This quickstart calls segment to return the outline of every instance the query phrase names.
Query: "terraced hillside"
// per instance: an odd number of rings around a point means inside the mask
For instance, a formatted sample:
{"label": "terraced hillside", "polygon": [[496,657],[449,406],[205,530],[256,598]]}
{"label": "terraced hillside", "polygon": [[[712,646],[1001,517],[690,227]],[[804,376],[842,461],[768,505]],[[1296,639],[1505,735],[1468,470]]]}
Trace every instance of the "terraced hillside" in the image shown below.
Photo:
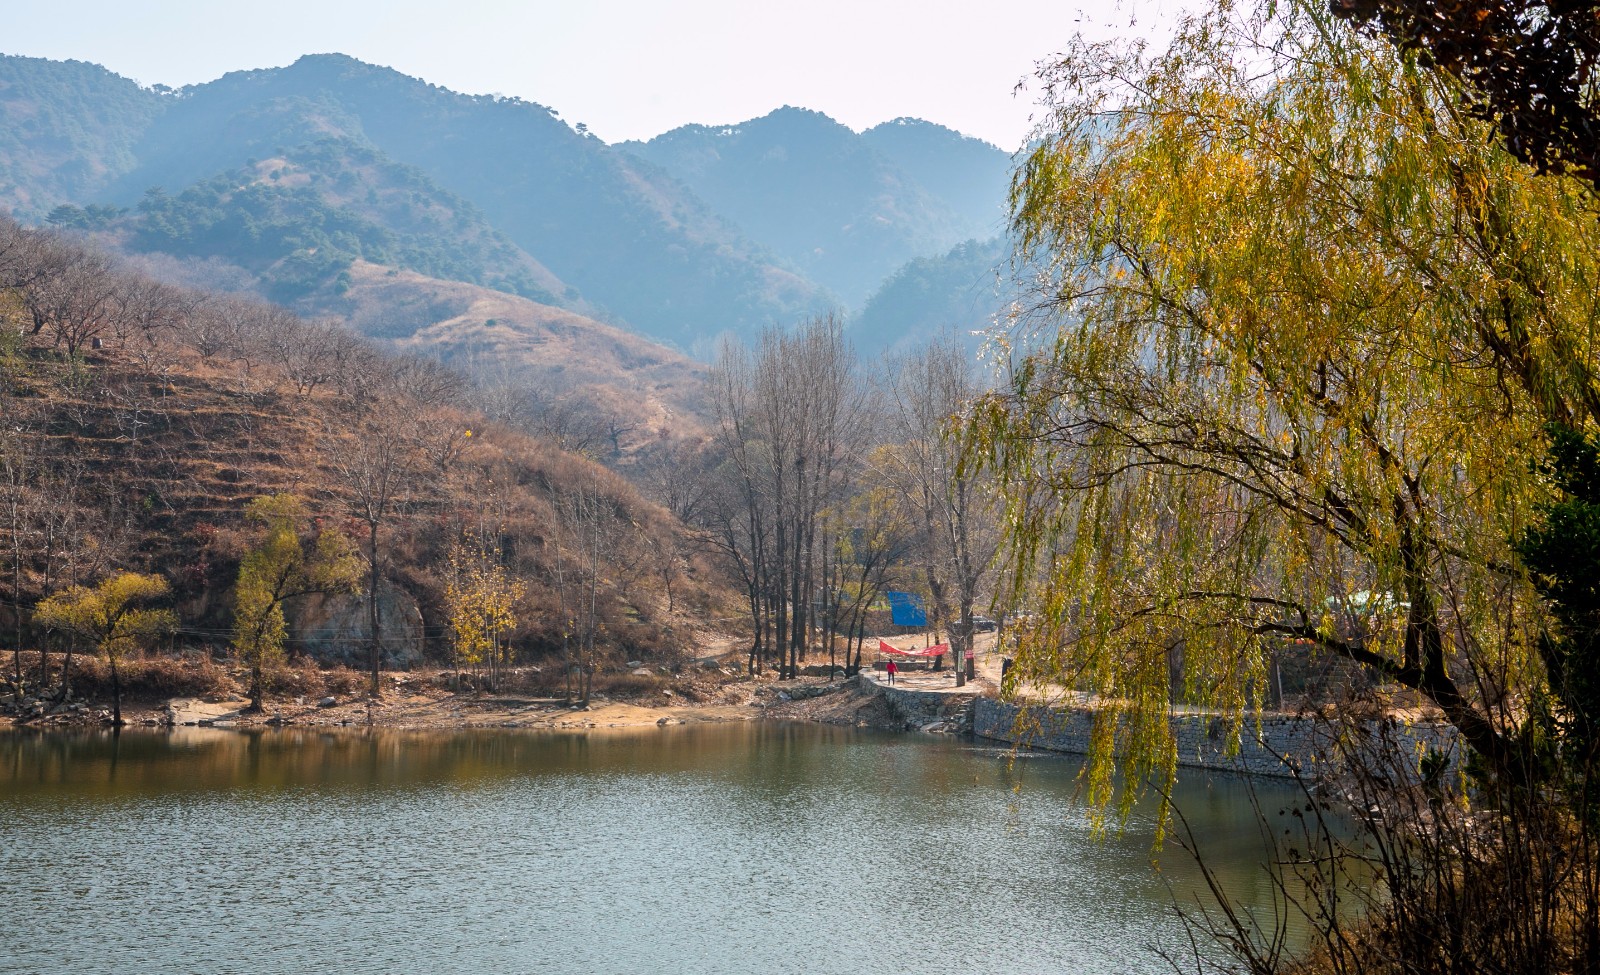
{"label": "terraced hillside", "polygon": [[[696,554],[683,527],[606,468],[542,439],[494,422],[473,406],[470,383],[432,360],[390,356],[336,328],[216,297],[174,292],[186,304],[165,318],[132,324],[132,310],[118,311],[73,355],[64,354],[57,326],[27,328],[32,286],[0,291],[0,509],[0,557],[5,567],[0,619],[13,621],[49,592],[125,569],[158,572],[171,580],[188,639],[225,643],[230,590],[250,539],[244,507],[261,495],[287,491],[303,498],[320,525],[344,532],[366,552],[375,479],[387,479],[376,554],[383,582],[417,604],[431,656],[447,651],[444,595],[452,577],[451,551],[465,542],[486,546],[526,587],[512,641],[530,659],[556,651],[572,628],[579,586],[606,623],[599,644],[622,656],[669,654],[686,641],[692,620],[720,615],[725,585]],[[151,283],[122,277],[119,287]]]}

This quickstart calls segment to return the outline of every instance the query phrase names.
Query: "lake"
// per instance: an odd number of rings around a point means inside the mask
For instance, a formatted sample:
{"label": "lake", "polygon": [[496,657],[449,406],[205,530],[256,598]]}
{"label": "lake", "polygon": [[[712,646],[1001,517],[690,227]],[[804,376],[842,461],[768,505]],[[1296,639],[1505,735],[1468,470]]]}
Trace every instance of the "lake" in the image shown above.
{"label": "lake", "polygon": [[[247,734],[194,728],[168,734],[0,735],[0,973],[192,972],[507,973],[1117,973],[1170,971],[1154,950],[1182,952],[1188,943],[1173,898],[1193,904],[1204,884],[1187,856],[1171,843],[1152,869],[1149,824],[1136,821],[1124,835],[1097,841],[1075,799],[1077,762],[1057,755],[1010,759],[1008,751],[962,740],[806,725],[726,724],[573,735],[283,731]],[[1271,896],[1250,787],[1267,809],[1295,800],[1287,784],[1190,773],[1175,796],[1235,898],[1267,911]]]}

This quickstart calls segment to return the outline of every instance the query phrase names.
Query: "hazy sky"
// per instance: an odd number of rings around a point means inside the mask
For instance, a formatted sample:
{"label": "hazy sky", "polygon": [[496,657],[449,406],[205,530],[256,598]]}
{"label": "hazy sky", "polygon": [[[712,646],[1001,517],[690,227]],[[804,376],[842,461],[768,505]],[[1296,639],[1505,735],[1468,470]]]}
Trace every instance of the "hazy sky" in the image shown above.
{"label": "hazy sky", "polygon": [[820,110],[857,129],[900,116],[924,117],[1013,150],[1024,140],[1035,95],[1012,90],[1075,32],[1151,34],[1176,15],[1180,0],[993,0],[987,3],[813,0],[789,8],[748,0],[692,0],[669,3],[610,0],[519,3],[508,0],[318,0],[282,0],[250,5],[219,4],[214,0],[79,0],[58,6],[40,2],[9,5],[0,53],[96,62],[145,84],[183,85],[207,81],[233,70],[286,65],[302,54],[341,52],[459,91],[513,95],[554,108],[570,123],[585,123],[605,142],[652,136],[681,124],[739,122],[787,104]]}

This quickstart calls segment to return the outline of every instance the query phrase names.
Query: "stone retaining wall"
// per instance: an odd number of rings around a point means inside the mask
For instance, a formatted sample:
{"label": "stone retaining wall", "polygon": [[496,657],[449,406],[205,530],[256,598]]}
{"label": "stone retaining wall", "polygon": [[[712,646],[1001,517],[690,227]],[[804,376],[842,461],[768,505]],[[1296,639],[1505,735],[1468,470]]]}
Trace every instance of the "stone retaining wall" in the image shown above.
{"label": "stone retaining wall", "polygon": [[853,679],[857,693],[881,696],[896,717],[908,728],[920,728],[937,723],[946,723],[958,718],[963,724],[961,731],[971,730],[965,726],[966,714],[977,697],[976,693],[968,694],[910,690],[881,684],[863,673],[856,675]]}
{"label": "stone retaining wall", "polygon": [[[1169,717],[1178,746],[1179,766],[1219,769],[1273,777],[1293,777],[1295,767],[1308,772],[1335,751],[1332,731],[1328,723],[1311,717],[1273,716],[1262,718],[1258,734],[1255,722],[1247,719],[1240,731],[1238,754],[1229,756],[1226,721],[1215,715],[1177,715]],[[1089,750],[1094,715],[1087,710],[1031,708],[980,697],[973,704],[973,733],[980,737],[1065,753],[1086,754]],[[1455,730],[1446,724],[1382,724],[1369,723],[1362,738],[1367,747],[1397,749],[1403,755],[1421,756],[1426,748],[1443,750],[1454,759],[1458,752]]]}

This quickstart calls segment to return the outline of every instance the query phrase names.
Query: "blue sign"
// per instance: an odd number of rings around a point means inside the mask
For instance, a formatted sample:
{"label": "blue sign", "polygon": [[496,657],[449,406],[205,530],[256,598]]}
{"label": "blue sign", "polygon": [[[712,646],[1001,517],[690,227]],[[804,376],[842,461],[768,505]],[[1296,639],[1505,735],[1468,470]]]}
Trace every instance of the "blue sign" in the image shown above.
{"label": "blue sign", "polygon": [[885,594],[890,602],[892,623],[898,626],[926,628],[928,622],[923,602],[920,596],[914,593],[890,591]]}

